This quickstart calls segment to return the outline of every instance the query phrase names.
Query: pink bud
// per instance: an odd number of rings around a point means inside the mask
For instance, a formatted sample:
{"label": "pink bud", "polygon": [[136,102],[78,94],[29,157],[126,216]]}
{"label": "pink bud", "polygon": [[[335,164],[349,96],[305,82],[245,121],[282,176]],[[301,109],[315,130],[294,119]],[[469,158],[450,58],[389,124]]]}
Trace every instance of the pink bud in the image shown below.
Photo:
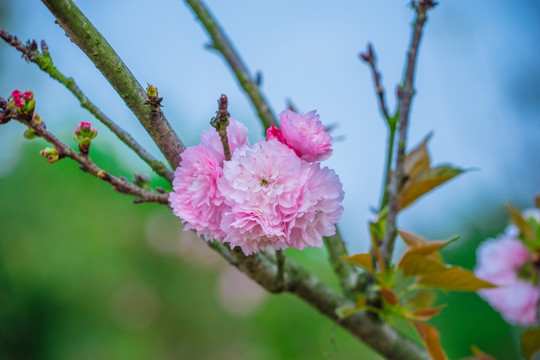
{"label": "pink bud", "polygon": [[272,125],[267,131],[267,141],[269,140],[276,139],[280,142],[284,144],[285,144],[285,141],[281,130],[275,126]]}
{"label": "pink bud", "polygon": [[13,104],[17,107],[23,107],[25,104],[25,100],[21,97],[15,97],[13,101]]}
{"label": "pink bud", "polygon": [[20,98],[22,95],[21,91],[19,90],[14,90],[11,95],[14,99]]}
{"label": "pink bud", "polygon": [[[34,91],[28,90],[21,95],[28,101],[32,99],[33,99],[34,95],[33,92]],[[20,91],[19,92],[20,94]]]}
{"label": "pink bud", "polygon": [[90,130],[91,126],[91,124],[92,123],[88,122],[81,121],[80,126],[81,129]]}

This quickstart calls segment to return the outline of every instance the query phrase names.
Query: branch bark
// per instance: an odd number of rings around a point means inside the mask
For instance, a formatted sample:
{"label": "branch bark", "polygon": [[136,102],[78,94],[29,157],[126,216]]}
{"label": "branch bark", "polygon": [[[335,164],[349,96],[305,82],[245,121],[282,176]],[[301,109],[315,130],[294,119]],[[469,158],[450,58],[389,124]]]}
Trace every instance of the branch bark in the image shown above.
{"label": "branch bark", "polygon": [[97,67],[135,115],[150,135],[161,151],[173,169],[177,167],[181,160],[181,154],[185,147],[172,128],[160,109],[154,112],[144,103],[148,98],[144,89],[137,81],[130,71],[106,40],[71,0],[42,0],[56,18],[59,25],[63,28],[67,35],[88,57]]}
{"label": "branch bark", "polygon": [[404,174],[403,167],[405,156],[409,113],[412,100],[414,93],[414,80],[416,60],[424,25],[427,19],[427,11],[436,5],[432,0],[421,0],[412,4],[416,11],[416,18],[413,27],[413,31],[411,43],[407,58],[407,63],[403,85],[398,88],[398,121],[397,125],[398,139],[395,169],[390,184],[388,195],[388,203],[387,226],[384,240],[381,247],[381,254],[386,264],[389,265],[393,253],[394,245],[397,234],[396,218],[398,211],[398,196],[403,182]]}
{"label": "branch bark", "polygon": [[47,73],[54,79],[63,84],[79,101],[82,107],[86,109],[108,128],[124,143],[129,147],[158,174],[170,182],[172,182],[173,176],[173,172],[169,169],[160,161],[156,159],[134,139],[131,135],[121,128],[109,118],[94,104],[89,100],[71,77],[67,77],[56,68],[49,53],[48,48],[44,40],[41,43],[42,53],[39,52],[35,41],[29,42],[26,46],[22,44],[20,40],[0,28],[0,37],[9,44],[21,52],[24,59],[34,63],[43,71]]}

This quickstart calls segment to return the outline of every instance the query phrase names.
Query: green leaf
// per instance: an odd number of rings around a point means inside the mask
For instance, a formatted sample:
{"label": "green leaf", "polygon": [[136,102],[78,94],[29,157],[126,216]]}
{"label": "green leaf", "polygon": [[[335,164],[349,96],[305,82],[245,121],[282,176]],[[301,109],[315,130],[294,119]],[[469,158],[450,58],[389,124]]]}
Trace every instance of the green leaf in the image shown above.
{"label": "green leaf", "polygon": [[368,271],[373,272],[374,270],[373,264],[372,255],[368,253],[363,253],[361,254],[357,254],[350,256],[345,255],[340,258],[345,261],[346,261],[362,268]]}
{"label": "green leaf", "polygon": [[478,278],[470,271],[459,267],[452,267],[446,271],[434,274],[430,274],[421,276],[418,281],[418,284],[426,286],[445,290],[466,291],[477,291],[486,288],[492,288],[497,286]]}
{"label": "green leaf", "polygon": [[406,301],[406,306],[411,309],[417,309],[428,308],[432,306],[435,301],[437,296],[435,292],[431,290],[420,290],[413,296]]}
{"label": "green leaf", "polygon": [[443,165],[435,168],[431,168],[424,171],[417,176],[406,180],[398,196],[398,209],[401,210],[410,205],[420,197],[430,191],[439,186],[458,175],[464,172],[464,170],[447,165]]}
{"label": "green leaf", "polygon": [[405,254],[405,255],[398,264],[398,268],[402,270],[405,277],[412,276],[425,275],[432,274],[436,274],[447,271],[448,269],[442,262],[425,257],[427,256],[414,254],[410,255]]}
{"label": "green leaf", "polygon": [[527,242],[531,242],[534,241],[535,237],[534,231],[531,225],[527,220],[523,218],[521,212],[510,204],[507,204],[506,207],[511,216],[514,223],[519,229],[521,234],[522,234]]}
{"label": "green leaf", "polygon": [[535,327],[537,328],[532,328],[528,329],[522,334],[521,339],[521,347],[522,355],[527,359],[532,359],[540,350],[540,327]]}
{"label": "green leaf", "polygon": [[448,360],[440,344],[440,336],[438,330],[434,327],[428,324],[416,320],[413,324],[425,345],[429,353],[433,360]]}

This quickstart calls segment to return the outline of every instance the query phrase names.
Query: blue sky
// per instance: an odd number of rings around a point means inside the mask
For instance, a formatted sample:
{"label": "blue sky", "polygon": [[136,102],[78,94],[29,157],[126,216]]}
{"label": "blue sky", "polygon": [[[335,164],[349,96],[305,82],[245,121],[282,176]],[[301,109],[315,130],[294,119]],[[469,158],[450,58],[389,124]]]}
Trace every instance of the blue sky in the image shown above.
{"label": "blue sky", "polygon": [[[434,133],[430,148],[434,164],[451,163],[461,167],[478,169],[456,179],[422,200],[405,212],[400,220],[402,227],[413,230],[428,229],[433,236],[444,237],[460,232],[460,225],[478,215],[503,206],[505,200],[531,206],[533,194],[540,192],[539,146],[539,79],[538,60],[539,8],[533,1],[519,3],[455,0],[442,2],[431,13],[421,45],[408,144],[415,146],[429,131]],[[315,2],[311,1],[213,1],[207,3],[237,48],[251,72],[262,71],[262,89],[276,114],[285,108],[288,98],[302,111],[317,109],[324,124],[339,123],[334,135],[344,135],[346,139],[335,143],[333,157],[325,162],[339,174],[346,193],[344,215],[341,223],[344,235],[352,250],[367,250],[367,221],[372,215],[369,208],[377,205],[380,196],[386,133],[378,108],[369,70],[357,57],[370,41],[374,46],[391,110],[395,105],[395,89],[401,78],[414,14],[406,2],[372,1]],[[109,41],[139,81],[157,86],[164,99],[164,112],[184,142],[193,145],[215,111],[217,99],[222,92],[229,96],[231,114],[250,128],[250,140],[257,141],[263,134],[255,113],[219,54],[205,49],[209,38],[182,1],[94,1],[77,1],[87,16]],[[46,39],[56,66],[65,74],[73,77],[89,98],[109,116],[157,155],[158,151],[133,115],[95,67],[54,22],[54,18],[40,1],[12,3],[6,30],[22,39]],[[70,93],[32,64],[26,64],[15,50],[0,43],[0,95],[6,98],[13,89],[34,89],[37,100],[37,110],[52,131],[69,143],[73,126],[82,120],[95,122],[103,142],[114,138],[84,110]],[[0,177],[18,160],[23,129],[18,123],[0,127]],[[136,171],[150,172],[120,143],[110,151]]]}

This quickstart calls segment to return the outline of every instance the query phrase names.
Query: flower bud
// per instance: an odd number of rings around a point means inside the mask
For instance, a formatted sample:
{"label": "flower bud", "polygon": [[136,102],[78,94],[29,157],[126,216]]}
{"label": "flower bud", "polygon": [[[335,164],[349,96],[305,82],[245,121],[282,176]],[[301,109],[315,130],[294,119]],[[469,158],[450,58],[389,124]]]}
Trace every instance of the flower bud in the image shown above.
{"label": "flower bud", "polygon": [[87,122],[81,121],[82,122],[78,125],[76,127],[73,135],[75,140],[79,143],[79,149],[82,154],[87,155],[89,151],[91,140],[97,136],[97,130],[91,127],[91,123]]}
{"label": "flower bud", "polygon": [[30,128],[23,133],[23,135],[26,139],[31,140],[35,138],[37,136],[34,130]]}
{"label": "flower bud", "polygon": [[148,98],[157,98],[158,96],[158,89],[152,85],[150,84],[149,83],[146,90]]}
{"label": "flower bud", "polygon": [[23,95],[21,91],[17,89],[18,90],[14,90],[11,95],[12,98],[19,98],[23,96],[21,95]]}
{"label": "flower bud", "polygon": [[60,152],[59,150],[55,148],[47,147],[40,152],[42,156],[46,158],[48,163],[52,164],[60,160]]}

